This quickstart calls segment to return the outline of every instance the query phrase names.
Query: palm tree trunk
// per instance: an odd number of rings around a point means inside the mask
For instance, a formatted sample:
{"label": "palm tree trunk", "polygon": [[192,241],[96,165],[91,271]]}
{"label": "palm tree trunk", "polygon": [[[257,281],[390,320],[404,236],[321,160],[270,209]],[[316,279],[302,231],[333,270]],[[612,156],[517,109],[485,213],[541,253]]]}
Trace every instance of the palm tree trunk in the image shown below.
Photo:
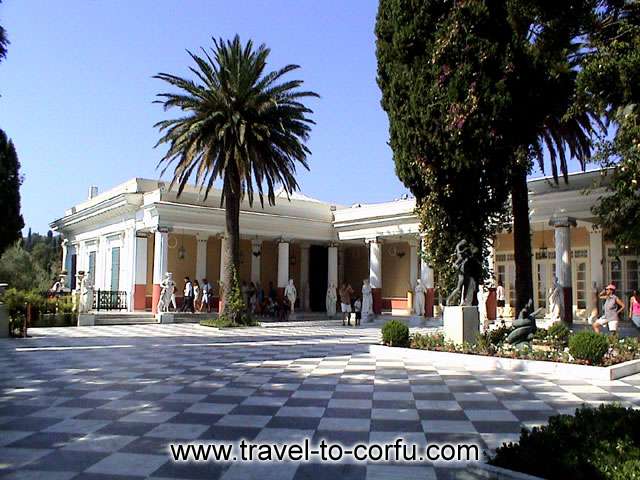
{"label": "palm tree trunk", "polygon": [[532,261],[530,229],[528,199],[527,172],[526,168],[518,166],[515,171],[511,190],[512,198],[513,233],[514,247],[515,269],[516,277],[515,281],[516,303],[516,317],[533,296],[532,265]]}
{"label": "palm tree trunk", "polygon": [[[240,195],[235,193],[229,193],[225,199],[225,231],[223,277],[222,280],[224,288],[222,294],[222,307],[224,313],[225,298],[227,287],[233,283],[233,272],[239,273],[240,263],[240,240],[239,225],[240,203]],[[232,266],[236,268],[229,268]]]}

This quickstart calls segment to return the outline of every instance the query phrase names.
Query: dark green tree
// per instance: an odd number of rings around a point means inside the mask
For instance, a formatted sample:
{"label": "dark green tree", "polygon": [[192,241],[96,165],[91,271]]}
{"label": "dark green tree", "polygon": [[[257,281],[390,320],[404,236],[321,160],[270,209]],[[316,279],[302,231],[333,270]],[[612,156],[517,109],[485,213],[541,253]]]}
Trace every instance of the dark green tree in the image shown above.
{"label": "dark green tree", "polygon": [[232,41],[214,40],[214,48],[209,51],[203,50],[201,56],[188,52],[196,65],[190,69],[196,79],[188,79],[161,72],[156,77],[179,89],[178,93],[161,93],[159,101],[166,110],[176,108],[180,116],[174,119],[162,121],[156,124],[162,135],[157,145],[167,145],[168,149],[160,162],[165,170],[174,165],[172,185],[177,184],[179,195],[192,177],[205,192],[205,199],[216,180],[222,180],[221,204],[225,207],[226,262],[230,262],[224,269],[223,286],[231,286],[234,280],[233,271],[239,271],[239,216],[241,199],[246,196],[251,205],[256,192],[262,205],[266,194],[269,204],[275,204],[275,188],[279,183],[288,195],[299,188],[295,176],[297,165],[308,169],[307,156],[310,152],[305,145],[313,122],[308,115],[313,112],[301,102],[308,97],[318,97],[316,93],[300,90],[301,80],[280,81],[283,76],[299,68],[297,65],[288,65],[277,71],[265,72],[270,51],[264,44],[256,49],[251,41],[243,45],[237,35]]}
{"label": "dark green tree", "polygon": [[579,93],[578,110],[592,109],[607,119],[615,130],[613,139],[605,139],[599,144],[596,159],[605,167],[612,167],[607,191],[593,209],[607,238],[615,243],[619,249],[640,249],[640,26],[640,3],[627,1],[603,1],[595,24],[589,36],[588,49],[582,61],[582,68],[578,77]]}
{"label": "dark green tree", "polygon": [[21,238],[21,231],[24,226],[23,218],[20,212],[20,187],[22,180],[20,173],[20,164],[12,141],[8,138],[4,131],[0,130],[0,219],[0,254]]}
{"label": "dark green tree", "polygon": [[557,3],[532,0],[442,2],[435,0],[381,0],[376,25],[379,82],[383,95],[382,103],[389,116],[391,145],[398,176],[418,198],[418,212],[427,238],[428,260],[446,270],[446,249],[451,250],[456,239],[472,237],[471,242],[486,241],[504,224],[503,205],[510,195],[512,209],[516,264],[516,307],[518,312],[533,295],[528,198],[526,179],[536,158],[541,159],[544,148],[550,149],[553,172],[566,172],[566,154],[586,157],[590,148],[591,118],[588,113],[573,117],[568,115],[575,90],[575,42],[591,19],[595,2],[580,0]]}

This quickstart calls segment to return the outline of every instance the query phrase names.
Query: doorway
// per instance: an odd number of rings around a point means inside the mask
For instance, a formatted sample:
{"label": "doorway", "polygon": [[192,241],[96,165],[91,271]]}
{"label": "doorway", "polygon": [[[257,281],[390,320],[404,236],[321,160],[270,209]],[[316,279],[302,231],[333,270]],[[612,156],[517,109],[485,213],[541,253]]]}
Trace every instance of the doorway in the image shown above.
{"label": "doorway", "polygon": [[309,252],[309,281],[310,303],[311,311],[318,312],[326,311],[326,294],[328,278],[327,279],[328,269],[328,248],[324,246],[311,245]]}

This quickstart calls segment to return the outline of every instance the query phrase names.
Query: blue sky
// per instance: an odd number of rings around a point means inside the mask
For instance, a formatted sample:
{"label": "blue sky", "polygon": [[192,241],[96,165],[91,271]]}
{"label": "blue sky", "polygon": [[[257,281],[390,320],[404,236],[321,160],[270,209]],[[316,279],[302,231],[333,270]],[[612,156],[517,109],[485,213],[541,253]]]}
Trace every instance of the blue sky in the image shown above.
{"label": "blue sky", "polygon": [[0,21],[6,29],[11,42],[6,60],[0,64],[0,125],[14,141],[23,168],[22,207],[26,225],[41,233],[69,207],[85,198],[89,185],[96,184],[101,191],[133,177],[159,178],[156,165],[162,151],[152,149],[159,136],[152,124],[168,116],[153,102],[155,94],[167,89],[163,83],[150,77],[159,72],[188,75],[189,59],[185,50],[211,45],[211,36],[228,38],[236,34],[271,47],[271,70],[293,62],[303,67],[294,75],[306,81],[304,86],[319,93],[322,99],[309,101],[316,124],[309,143],[311,172],[300,172],[302,191],[309,196],[342,204],[382,201],[399,197],[405,190],[394,174],[386,115],[380,106],[380,93],[375,80],[376,70],[374,26],[377,1],[212,0],[66,0],[60,3],[47,0],[5,0],[0,7]]}

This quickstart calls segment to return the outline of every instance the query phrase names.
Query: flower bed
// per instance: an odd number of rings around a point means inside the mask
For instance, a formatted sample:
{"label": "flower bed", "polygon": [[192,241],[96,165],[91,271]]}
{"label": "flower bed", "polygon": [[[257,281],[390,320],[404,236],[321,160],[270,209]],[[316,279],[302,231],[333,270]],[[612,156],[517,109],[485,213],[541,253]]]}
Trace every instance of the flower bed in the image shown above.
{"label": "flower bed", "polygon": [[456,344],[446,341],[442,333],[426,335],[416,333],[411,336],[409,342],[409,348],[443,352],[490,356],[503,358],[544,361],[576,364],[581,365],[610,366],[633,360],[640,359],[640,341],[636,338],[625,338],[621,339],[614,335],[607,337],[598,337],[603,342],[608,342],[608,346],[599,360],[594,360],[592,355],[582,355],[581,349],[587,348],[580,345],[573,350],[568,345],[572,337],[576,336],[592,338],[596,335],[589,332],[583,332],[576,334],[570,332],[566,337],[559,337],[543,329],[539,329],[534,340],[531,345],[519,348],[506,343],[506,338],[512,330],[509,326],[499,328],[478,336],[477,342],[470,344]]}

